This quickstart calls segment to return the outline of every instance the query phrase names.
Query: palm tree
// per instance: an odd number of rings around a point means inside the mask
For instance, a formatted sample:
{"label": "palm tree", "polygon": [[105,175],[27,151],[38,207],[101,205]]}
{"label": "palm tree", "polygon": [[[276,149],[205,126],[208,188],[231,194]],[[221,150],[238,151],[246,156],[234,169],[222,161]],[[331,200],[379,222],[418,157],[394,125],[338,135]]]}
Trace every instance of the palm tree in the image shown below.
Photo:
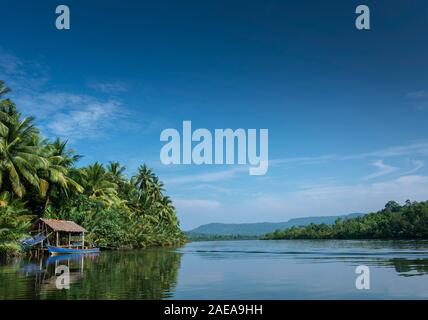
{"label": "palm tree", "polygon": [[82,157],[76,154],[73,149],[67,149],[67,141],[62,141],[58,138],[52,143],[50,143],[46,140],[40,141],[38,144],[43,153],[49,162],[48,167],[45,169],[39,170],[38,175],[40,179],[40,197],[45,198],[44,211],[47,209],[51,196],[56,195],[58,202],[62,202],[64,198],[68,198],[68,192],[71,189],[79,193],[83,192],[83,187],[70,176],[73,170],[72,165]]}
{"label": "palm tree", "polygon": [[31,223],[33,217],[30,213],[25,207],[25,203],[19,199],[14,199],[9,192],[5,191],[0,194],[0,243],[4,242],[17,240],[22,237],[25,236]]}
{"label": "palm tree", "polygon": [[158,177],[154,175],[151,182],[152,189],[151,191],[151,195],[154,199],[155,201],[159,201],[163,196],[164,191],[165,191],[163,182],[159,180],[159,178]]}
{"label": "palm tree", "polygon": [[[11,189],[14,194],[21,198],[26,191],[26,187],[31,186],[39,190],[40,179],[37,175],[37,169],[47,169],[49,161],[41,155],[38,147],[35,143],[35,139],[39,134],[39,130],[33,126],[33,117],[27,117],[21,120],[21,114],[17,112],[15,106],[12,102],[5,100],[0,100],[0,188],[5,189]],[[8,92],[0,84],[0,93]]]}
{"label": "palm tree", "polygon": [[63,141],[61,139],[57,138],[51,143],[49,143],[49,147],[51,152],[51,155],[61,157],[61,162],[60,160],[61,165],[67,168],[72,168],[75,163],[83,157],[83,156],[76,154],[76,150],[67,148],[68,141],[67,140]]}
{"label": "palm tree", "polygon": [[85,192],[90,198],[100,200],[109,206],[114,204],[118,204],[122,201],[117,197],[117,184],[110,180],[110,176],[107,172],[102,164],[95,162],[95,163],[86,167],[82,169],[84,179],[83,183]]}
{"label": "palm tree", "polygon": [[0,80],[0,97],[1,97],[7,93],[11,91],[10,88],[6,87],[5,84],[4,80]]}
{"label": "palm tree", "polygon": [[118,183],[123,182],[126,178],[125,172],[126,168],[126,167],[121,165],[119,162],[114,161],[110,161],[108,165],[106,167],[108,174],[110,174],[114,182],[118,184]]}
{"label": "palm tree", "polygon": [[155,176],[152,170],[149,168],[144,164],[138,168],[138,172],[136,176],[132,177],[135,185],[140,192],[140,197],[145,193],[149,193]]}

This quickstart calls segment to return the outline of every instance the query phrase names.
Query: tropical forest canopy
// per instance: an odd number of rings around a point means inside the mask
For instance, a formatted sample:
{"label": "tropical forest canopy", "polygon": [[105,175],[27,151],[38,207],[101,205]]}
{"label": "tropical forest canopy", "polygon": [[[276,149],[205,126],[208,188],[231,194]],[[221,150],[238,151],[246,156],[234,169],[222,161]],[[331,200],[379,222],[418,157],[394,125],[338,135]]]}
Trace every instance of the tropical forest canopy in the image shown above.
{"label": "tropical forest canopy", "polygon": [[32,117],[23,117],[12,100],[4,97],[10,90],[0,79],[0,252],[15,252],[20,250],[17,240],[27,235],[33,222],[42,217],[72,220],[89,230],[88,239],[99,247],[110,248],[158,246],[181,244],[186,238],[180,229],[175,209],[170,198],[165,195],[164,186],[152,170],[142,164],[135,175],[128,179],[125,173],[125,166],[113,161],[106,165],[96,162],[84,167],[78,167],[77,163],[81,156],[67,146],[67,142],[59,139],[51,140],[42,137]]}
{"label": "tropical forest canopy", "polygon": [[394,201],[389,201],[382,210],[352,219],[338,219],[333,225],[321,224],[311,224],[307,226],[293,227],[283,230],[277,230],[271,233],[266,234],[264,239],[428,239],[428,201],[424,202],[410,202],[408,199],[405,204],[401,205]]}

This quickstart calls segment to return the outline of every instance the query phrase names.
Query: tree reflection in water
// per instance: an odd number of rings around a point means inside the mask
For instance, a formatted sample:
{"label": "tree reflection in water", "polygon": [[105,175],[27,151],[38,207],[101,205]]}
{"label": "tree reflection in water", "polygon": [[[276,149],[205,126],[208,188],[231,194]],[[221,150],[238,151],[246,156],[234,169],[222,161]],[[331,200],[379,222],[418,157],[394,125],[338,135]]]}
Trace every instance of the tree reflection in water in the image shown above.
{"label": "tree reflection in water", "polygon": [[[178,271],[180,264],[181,254],[170,248],[163,249],[151,249],[135,251],[111,251],[93,255],[66,255],[46,258],[37,261],[24,259],[12,261],[2,268],[0,274],[0,282],[2,286],[0,293],[0,299],[14,299],[18,298],[31,299],[162,299],[171,297],[176,284]],[[61,265],[68,266],[70,273],[70,288],[59,290],[56,286],[55,268]]]}
{"label": "tree reflection in water", "polygon": [[428,274],[428,259],[410,259],[400,258],[397,258],[389,260],[390,265],[394,266],[395,269],[398,275],[408,277],[415,276],[419,276],[423,275]]}

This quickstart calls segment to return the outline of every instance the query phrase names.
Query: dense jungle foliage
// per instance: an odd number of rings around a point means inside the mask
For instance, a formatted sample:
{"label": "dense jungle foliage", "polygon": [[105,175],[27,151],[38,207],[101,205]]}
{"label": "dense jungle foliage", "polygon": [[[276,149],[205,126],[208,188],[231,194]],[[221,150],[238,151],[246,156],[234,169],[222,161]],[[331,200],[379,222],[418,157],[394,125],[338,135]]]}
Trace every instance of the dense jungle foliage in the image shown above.
{"label": "dense jungle foliage", "polygon": [[405,204],[401,205],[394,201],[390,201],[386,204],[385,208],[375,213],[371,213],[360,217],[348,219],[338,219],[333,225],[321,224],[312,224],[302,227],[293,227],[283,230],[277,230],[264,236],[264,239],[428,239],[428,201],[424,202],[410,202],[408,199]]}

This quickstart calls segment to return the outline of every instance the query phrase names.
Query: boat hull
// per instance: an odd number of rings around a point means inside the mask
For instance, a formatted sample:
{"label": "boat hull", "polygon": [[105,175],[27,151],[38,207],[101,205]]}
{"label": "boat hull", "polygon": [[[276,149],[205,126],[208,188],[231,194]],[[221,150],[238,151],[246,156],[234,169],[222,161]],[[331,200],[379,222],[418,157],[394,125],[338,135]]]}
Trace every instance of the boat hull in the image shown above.
{"label": "boat hull", "polygon": [[68,248],[58,247],[47,245],[46,246],[48,250],[51,255],[70,254],[78,254],[93,253],[97,253],[100,251],[99,248],[83,249],[78,249]]}

